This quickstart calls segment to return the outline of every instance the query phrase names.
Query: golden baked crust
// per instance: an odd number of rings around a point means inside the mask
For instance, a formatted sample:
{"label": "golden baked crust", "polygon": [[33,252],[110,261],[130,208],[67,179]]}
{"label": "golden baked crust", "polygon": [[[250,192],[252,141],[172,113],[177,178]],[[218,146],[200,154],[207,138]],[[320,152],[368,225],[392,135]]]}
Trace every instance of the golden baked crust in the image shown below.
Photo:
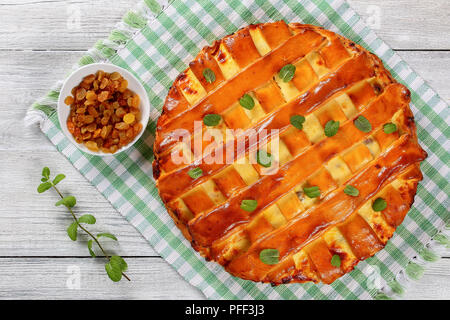
{"label": "golden baked crust", "polygon": [[[383,248],[412,205],[418,182],[422,179],[419,164],[427,156],[418,144],[413,116],[409,107],[410,93],[406,87],[396,82],[377,57],[349,40],[320,27],[280,21],[248,26],[204,48],[175,81],[166,99],[162,114],[158,121],[154,149],[153,173],[161,198],[174,221],[195,249],[208,260],[217,261],[232,275],[245,279],[276,284],[308,281],[329,283],[353,269],[355,265]],[[269,175],[260,164],[252,162],[258,148],[267,148],[275,137],[269,133],[258,146],[247,136],[244,150],[238,149],[235,136],[222,140],[204,124],[199,132],[195,131],[194,120],[201,121],[207,114],[219,114],[222,120],[215,128],[225,135],[225,129],[279,129],[278,154],[271,162],[277,166]],[[279,254],[279,263],[265,265],[259,256],[263,249],[276,249]],[[287,64],[295,65],[295,76],[286,83],[279,76],[279,71]],[[226,165],[209,161],[229,148],[235,152]],[[324,126],[331,120],[340,122],[338,133],[328,138],[324,133]],[[194,155],[194,146],[187,142],[200,133],[207,137],[201,140],[203,153]],[[354,123],[359,116],[365,117],[371,124],[369,132],[360,131]],[[238,100],[248,93],[256,104],[251,110],[242,107]],[[306,117],[302,128],[294,127],[289,121],[294,114]],[[374,211],[372,204],[376,198],[383,198],[388,205],[383,211]],[[256,200],[257,208],[251,212],[241,209],[242,200]],[[303,188],[312,186],[320,188],[320,197],[308,198]],[[359,189],[359,196],[351,196],[343,191],[348,184]],[[399,130],[388,134],[383,130],[385,123],[394,123]],[[215,81],[207,81],[203,73],[206,68],[215,74]],[[202,177],[193,178],[188,174],[197,167],[202,170]],[[183,128],[190,139],[181,140],[175,130]],[[174,154],[186,159],[186,163],[178,164],[173,161]],[[339,263],[331,262],[335,255]]]}

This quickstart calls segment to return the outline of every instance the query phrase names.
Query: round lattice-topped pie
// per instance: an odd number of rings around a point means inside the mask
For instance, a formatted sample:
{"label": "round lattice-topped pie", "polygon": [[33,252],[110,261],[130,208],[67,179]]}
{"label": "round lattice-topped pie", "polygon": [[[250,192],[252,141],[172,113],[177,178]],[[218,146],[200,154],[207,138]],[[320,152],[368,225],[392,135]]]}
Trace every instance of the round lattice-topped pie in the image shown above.
{"label": "round lattice-topped pie", "polygon": [[169,92],[157,126],[154,154],[153,173],[162,199],[169,213],[184,235],[201,255],[222,265],[232,275],[245,279],[275,284],[311,281],[329,283],[353,269],[358,262],[373,255],[384,247],[404,218],[413,202],[418,182],[422,179],[419,164],[427,155],[418,144],[413,115],[409,107],[410,94],[407,88],[393,79],[379,58],[347,39],[319,27],[280,21],[248,26],[202,50],[185,71],[178,76]]}

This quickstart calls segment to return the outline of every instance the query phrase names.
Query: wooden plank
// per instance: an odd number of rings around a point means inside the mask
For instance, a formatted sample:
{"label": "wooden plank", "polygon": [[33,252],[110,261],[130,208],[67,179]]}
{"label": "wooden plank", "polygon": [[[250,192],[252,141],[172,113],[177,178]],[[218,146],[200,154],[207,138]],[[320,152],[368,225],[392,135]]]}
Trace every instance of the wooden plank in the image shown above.
{"label": "wooden plank", "polygon": [[[0,299],[132,299],[204,299],[203,294],[197,289],[181,278],[176,271],[160,258],[127,258],[129,269],[126,274],[133,280],[129,282],[124,280],[118,283],[114,283],[108,279],[104,269],[104,263],[103,259],[49,258],[1,258],[0,263]],[[77,282],[78,274],[80,280],[78,288]]]}
{"label": "wooden plank", "polygon": [[42,135],[37,127],[24,129],[23,120],[28,109],[37,99],[45,95],[57,81],[63,79],[82,54],[82,52],[31,52],[14,51],[10,52],[0,52],[0,84],[3,94],[0,95],[0,110],[2,117],[0,118],[1,142],[0,150],[7,148],[17,148],[23,150],[27,150],[31,146],[40,146],[41,149],[48,150],[54,150],[54,148]]}
{"label": "wooden plank", "polygon": [[450,81],[450,52],[420,51],[403,51],[398,53],[410,66],[414,70],[440,95],[442,99],[449,103],[450,103],[450,87],[448,84]]}
{"label": "wooden plank", "polygon": [[[16,0],[12,2],[0,3],[0,11],[2,32],[0,36],[0,50],[12,49],[59,50],[88,49],[99,39],[104,39],[125,13],[136,4],[137,0],[116,0],[113,7],[108,0],[99,0],[95,1],[83,0],[68,3],[62,0],[52,1],[38,1]],[[424,0],[420,1],[402,0],[386,0],[381,3],[376,0],[352,0],[351,4],[354,8],[388,44],[397,49],[450,49],[450,38],[445,36],[448,32],[448,26],[445,22],[448,18],[449,4],[447,0]]]}
{"label": "wooden plank", "polygon": [[428,0],[422,1],[400,0],[385,0],[381,1],[371,0],[349,0],[351,6],[362,16],[364,20],[387,44],[396,49],[450,49],[450,37],[446,36],[449,30],[448,24],[443,21],[448,21],[448,15],[450,3],[446,0]]}
{"label": "wooden plank", "polygon": [[[160,258],[126,258],[130,270],[126,273],[132,278],[131,282],[122,281],[118,283],[112,283],[105,275],[103,262],[99,259],[81,258],[1,258],[0,263],[0,299],[203,299],[204,297],[200,291],[189,284],[171,267]],[[443,259],[435,263],[429,264],[423,277],[418,281],[411,281],[402,299],[450,299],[448,285],[450,278],[448,271],[450,267],[450,259]],[[75,280],[78,273],[80,277],[80,286],[78,290]]]}
{"label": "wooden plank", "polygon": [[74,1],[57,0],[53,1],[38,1],[16,0],[5,3],[0,3],[0,15],[2,19],[1,24],[3,31],[0,37],[0,49],[65,50],[81,49],[85,50],[93,46],[97,40],[106,38],[116,23],[120,21],[123,15],[136,4],[137,0],[115,0],[112,6],[111,1],[103,0],[92,1],[88,0]]}

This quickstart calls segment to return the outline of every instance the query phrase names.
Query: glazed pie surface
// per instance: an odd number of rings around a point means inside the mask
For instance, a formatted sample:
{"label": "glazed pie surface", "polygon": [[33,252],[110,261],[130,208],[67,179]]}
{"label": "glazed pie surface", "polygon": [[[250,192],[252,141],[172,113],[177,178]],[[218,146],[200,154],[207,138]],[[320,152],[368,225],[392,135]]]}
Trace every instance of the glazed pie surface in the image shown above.
{"label": "glazed pie surface", "polygon": [[[413,114],[409,107],[410,93],[406,87],[393,79],[379,58],[347,39],[320,27],[280,21],[248,26],[204,48],[175,81],[169,92],[157,125],[154,151],[153,174],[162,200],[171,216],[186,238],[205,259],[219,263],[232,275],[248,280],[278,284],[293,282],[322,282],[328,284],[353,269],[358,262],[373,255],[384,247],[402,221],[412,205],[418,184],[421,179],[420,163],[427,155],[418,144]],[[254,160],[260,151],[267,151],[276,137],[269,132],[277,128],[277,152],[271,155],[269,168]],[[269,134],[258,136],[257,142],[244,134],[249,128],[258,133],[268,130]],[[294,65],[294,74],[286,79],[280,70],[287,65]],[[277,257],[269,263],[260,256],[270,248]],[[218,115],[219,122],[205,125],[206,115]],[[212,161],[226,154],[225,150],[233,150],[231,158],[221,161]],[[331,135],[325,128],[338,122],[338,130]],[[252,109],[240,102],[244,96],[253,102]],[[194,140],[200,142],[202,153],[194,149]],[[300,126],[292,121],[294,116],[300,116]],[[254,207],[249,209],[242,205],[249,200]],[[227,129],[233,129],[236,134],[231,136],[226,134]],[[180,128],[186,133],[182,140],[178,133]],[[237,141],[244,139],[244,147],[239,148]],[[185,161],[174,161],[174,154]]]}

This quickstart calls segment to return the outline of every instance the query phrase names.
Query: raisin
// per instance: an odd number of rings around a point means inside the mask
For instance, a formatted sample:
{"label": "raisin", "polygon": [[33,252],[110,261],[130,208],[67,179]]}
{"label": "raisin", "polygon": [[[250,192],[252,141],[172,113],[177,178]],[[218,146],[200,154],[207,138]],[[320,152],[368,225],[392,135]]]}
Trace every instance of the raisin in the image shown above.
{"label": "raisin", "polygon": [[122,131],[122,130],[126,130],[130,127],[129,124],[128,124],[124,122],[120,122],[115,124],[115,129]]}
{"label": "raisin", "polygon": [[140,99],[135,93],[128,89],[128,81],[117,72],[110,74],[100,70],[95,74],[91,74],[84,77],[80,84],[71,90],[72,95],[65,98],[64,103],[70,107],[70,113],[67,119],[67,127],[77,143],[84,143],[89,150],[96,152],[100,150],[105,153],[115,153],[121,147],[126,145],[131,142],[142,129],[142,124],[139,122],[141,118],[141,113],[139,109]]}

